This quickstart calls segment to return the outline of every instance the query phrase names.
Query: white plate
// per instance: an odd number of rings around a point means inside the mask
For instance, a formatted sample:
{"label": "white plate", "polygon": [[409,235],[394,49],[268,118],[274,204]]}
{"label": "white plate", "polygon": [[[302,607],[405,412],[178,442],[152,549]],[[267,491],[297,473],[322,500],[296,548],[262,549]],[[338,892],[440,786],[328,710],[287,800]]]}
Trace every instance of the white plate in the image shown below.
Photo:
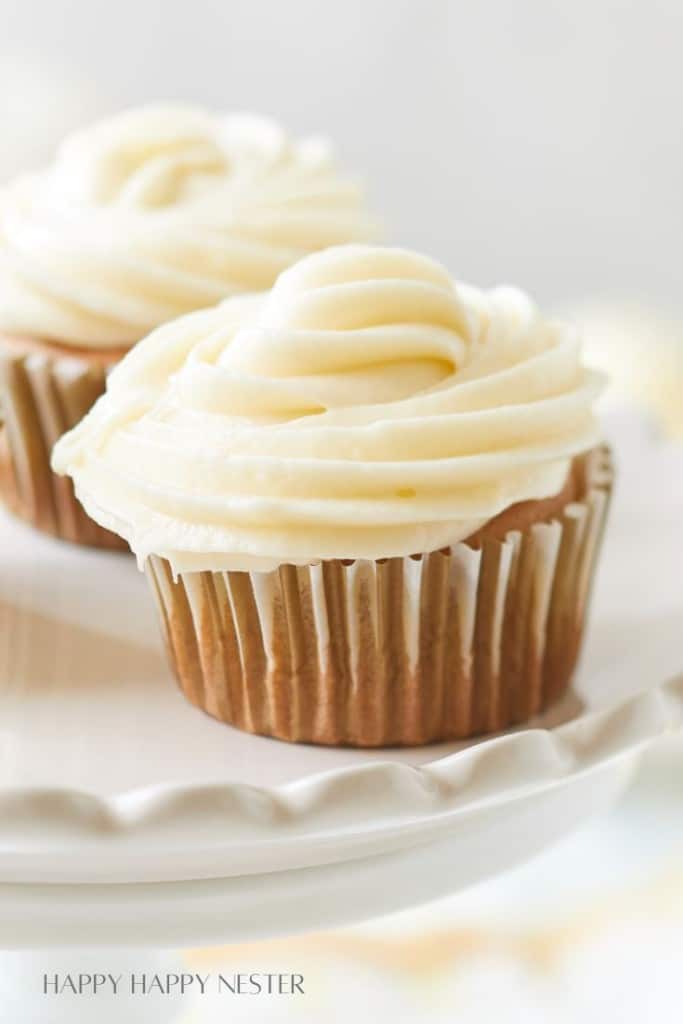
{"label": "white plate", "polygon": [[627,758],[680,720],[683,684],[671,684],[665,693],[651,689],[683,669],[683,495],[670,492],[683,477],[681,451],[652,446],[636,433],[621,460],[614,514],[596,594],[586,654],[572,695],[530,730],[470,745],[445,745],[417,750],[368,752],[296,746],[246,735],[215,722],[183,701],[163,660],[154,609],[132,558],[72,548],[43,537],[4,517],[0,522],[0,877],[1,881],[80,883],[174,881],[304,868],[381,853],[465,829],[485,805],[504,809],[520,798],[562,787],[607,762]]}
{"label": "white plate", "polygon": [[507,804],[502,808],[487,808],[469,819],[467,826],[431,842],[355,860],[260,875],[193,881],[130,885],[0,885],[0,949],[70,946],[144,946],[171,948],[238,942],[337,927],[407,908],[437,898],[516,865],[609,806],[628,781],[638,755],[597,767],[583,778]]}

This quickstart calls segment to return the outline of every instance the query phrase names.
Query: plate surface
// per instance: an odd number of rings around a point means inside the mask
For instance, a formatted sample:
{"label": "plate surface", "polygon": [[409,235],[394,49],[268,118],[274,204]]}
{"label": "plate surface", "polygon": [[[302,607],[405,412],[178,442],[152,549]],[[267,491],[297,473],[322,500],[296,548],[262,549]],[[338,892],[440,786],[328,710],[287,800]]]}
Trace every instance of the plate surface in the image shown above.
{"label": "plate surface", "polygon": [[629,780],[637,754],[597,769],[560,790],[551,789],[506,805],[505,810],[488,808],[462,828],[431,842],[355,860],[260,875],[183,882],[129,885],[0,885],[0,947],[4,949],[57,947],[140,946],[175,948],[245,941],[341,926],[407,908],[440,897],[509,868],[535,854],[611,804]]}
{"label": "plate surface", "polygon": [[172,881],[306,868],[396,850],[465,829],[484,806],[503,808],[528,795],[562,788],[605,762],[627,758],[681,719],[683,683],[671,683],[664,692],[652,689],[683,668],[683,455],[679,449],[654,445],[628,421],[617,428],[617,446],[628,437],[627,454],[618,459],[619,479],[582,667],[570,697],[527,730],[473,744],[449,744],[407,751],[358,751],[296,746],[247,735],[219,724],[184,702],[164,662],[153,605],[131,557],[77,549],[41,536],[3,516],[0,523],[0,881],[77,883]]}

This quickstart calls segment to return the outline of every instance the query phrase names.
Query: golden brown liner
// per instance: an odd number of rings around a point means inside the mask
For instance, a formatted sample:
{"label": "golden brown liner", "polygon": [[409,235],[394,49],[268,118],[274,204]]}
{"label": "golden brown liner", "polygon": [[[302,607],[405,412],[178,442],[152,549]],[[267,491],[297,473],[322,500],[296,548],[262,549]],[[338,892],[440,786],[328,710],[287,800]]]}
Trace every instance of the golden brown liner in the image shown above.
{"label": "golden brown liner", "polygon": [[58,438],[82,419],[105,389],[107,367],[93,360],[75,355],[55,356],[47,345],[44,352],[36,342],[24,351],[0,338],[0,497],[12,513],[44,532],[69,541],[100,548],[127,550],[127,545],[122,539],[99,526],[89,518],[76,498],[71,480],[54,474],[50,466],[51,451]]}
{"label": "golden brown liner", "polygon": [[147,571],[158,604],[171,663],[187,699],[215,717],[248,731],[293,741],[360,746],[415,745],[497,731],[527,720],[561,695],[569,683],[578,654],[613,479],[609,451],[600,447],[584,458],[584,499],[567,504],[559,517],[507,534],[504,540],[485,539],[478,550],[465,543],[424,555],[375,561],[329,561],[306,567],[284,565],[271,573],[203,572],[183,574],[174,582],[169,562],[157,556],[148,560]]}

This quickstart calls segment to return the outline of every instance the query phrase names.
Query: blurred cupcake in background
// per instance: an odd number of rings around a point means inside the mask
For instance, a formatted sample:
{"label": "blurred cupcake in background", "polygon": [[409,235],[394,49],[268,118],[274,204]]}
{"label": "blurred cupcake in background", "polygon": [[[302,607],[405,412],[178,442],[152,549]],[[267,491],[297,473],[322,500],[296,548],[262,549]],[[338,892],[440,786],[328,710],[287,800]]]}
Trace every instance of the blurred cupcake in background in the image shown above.
{"label": "blurred cupcake in background", "polygon": [[90,521],[74,498],[70,484],[50,473],[50,452],[58,437],[80,420],[104,389],[107,373],[137,341],[155,327],[182,314],[217,303],[226,297],[269,288],[282,270],[306,254],[333,244],[370,239],[376,231],[357,185],[338,171],[328,145],[320,139],[291,140],[273,121],[246,115],[216,115],[197,108],[160,106],[126,112],[65,139],[49,169],[16,179],[0,191],[0,407],[4,423],[0,435],[0,492],[9,509],[41,530],[68,540],[104,547],[123,547],[122,541]]}
{"label": "blurred cupcake in background", "polygon": [[672,440],[683,440],[683,320],[643,306],[613,302],[578,307],[571,315],[582,328],[585,353],[591,364],[608,373],[609,383],[605,397],[605,408],[635,407],[647,413],[662,435]]}
{"label": "blurred cupcake in background", "polygon": [[412,745],[496,731],[533,716],[567,689],[579,650],[611,485],[611,467],[593,410],[603,378],[581,365],[579,337],[570,326],[546,320],[524,294],[508,287],[485,292],[456,284],[441,265],[408,250],[346,245],[308,256],[283,273],[269,293],[234,299],[166,325],[135,347],[110,376],[106,393],[80,425],[60,440],[53,455],[56,470],[70,475],[90,516],[128,541],[149,575],[173,668],[188,699],[216,717],[250,731],[295,741],[358,746]]}

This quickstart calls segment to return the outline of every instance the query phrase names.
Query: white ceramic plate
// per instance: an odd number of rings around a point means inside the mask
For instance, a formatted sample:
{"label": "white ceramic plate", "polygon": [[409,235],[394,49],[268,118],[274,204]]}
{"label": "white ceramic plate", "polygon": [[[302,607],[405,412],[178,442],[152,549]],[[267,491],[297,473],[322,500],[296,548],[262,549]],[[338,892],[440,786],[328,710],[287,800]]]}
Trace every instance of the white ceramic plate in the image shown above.
{"label": "white ceramic plate", "polygon": [[4,517],[0,521],[0,881],[83,883],[173,881],[307,868],[386,852],[464,830],[487,808],[509,809],[517,800],[565,788],[606,764],[629,758],[681,718],[683,683],[671,683],[664,692],[654,688],[683,668],[683,499],[681,451],[654,446],[626,424],[619,436],[631,430],[627,454],[621,458],[615,507],[596,595],[586,653],[573,693],[532,729],[470,745],[445,745],[417,750],[368,752],[295,746],[243,734],[219,724],[187,704],[177,691],[163,659],[153,606],[132,558],[77,549],[40,536]]}
{"label": "white ceramic plate", "polygon": [[79,946],[90,949],[99,946],[144,946],[174,948],[245,941],[345,925],[403,909],[437,898],[510,868],[544,848],[592,816],[606,809],[626,785],[636,760],[635,755],[596,769],[582,779],[496,807],[485,809],[443,837],[422,844],[339,863],[239,877],[146,884],[14,885],[0,884],[0,949]]}

